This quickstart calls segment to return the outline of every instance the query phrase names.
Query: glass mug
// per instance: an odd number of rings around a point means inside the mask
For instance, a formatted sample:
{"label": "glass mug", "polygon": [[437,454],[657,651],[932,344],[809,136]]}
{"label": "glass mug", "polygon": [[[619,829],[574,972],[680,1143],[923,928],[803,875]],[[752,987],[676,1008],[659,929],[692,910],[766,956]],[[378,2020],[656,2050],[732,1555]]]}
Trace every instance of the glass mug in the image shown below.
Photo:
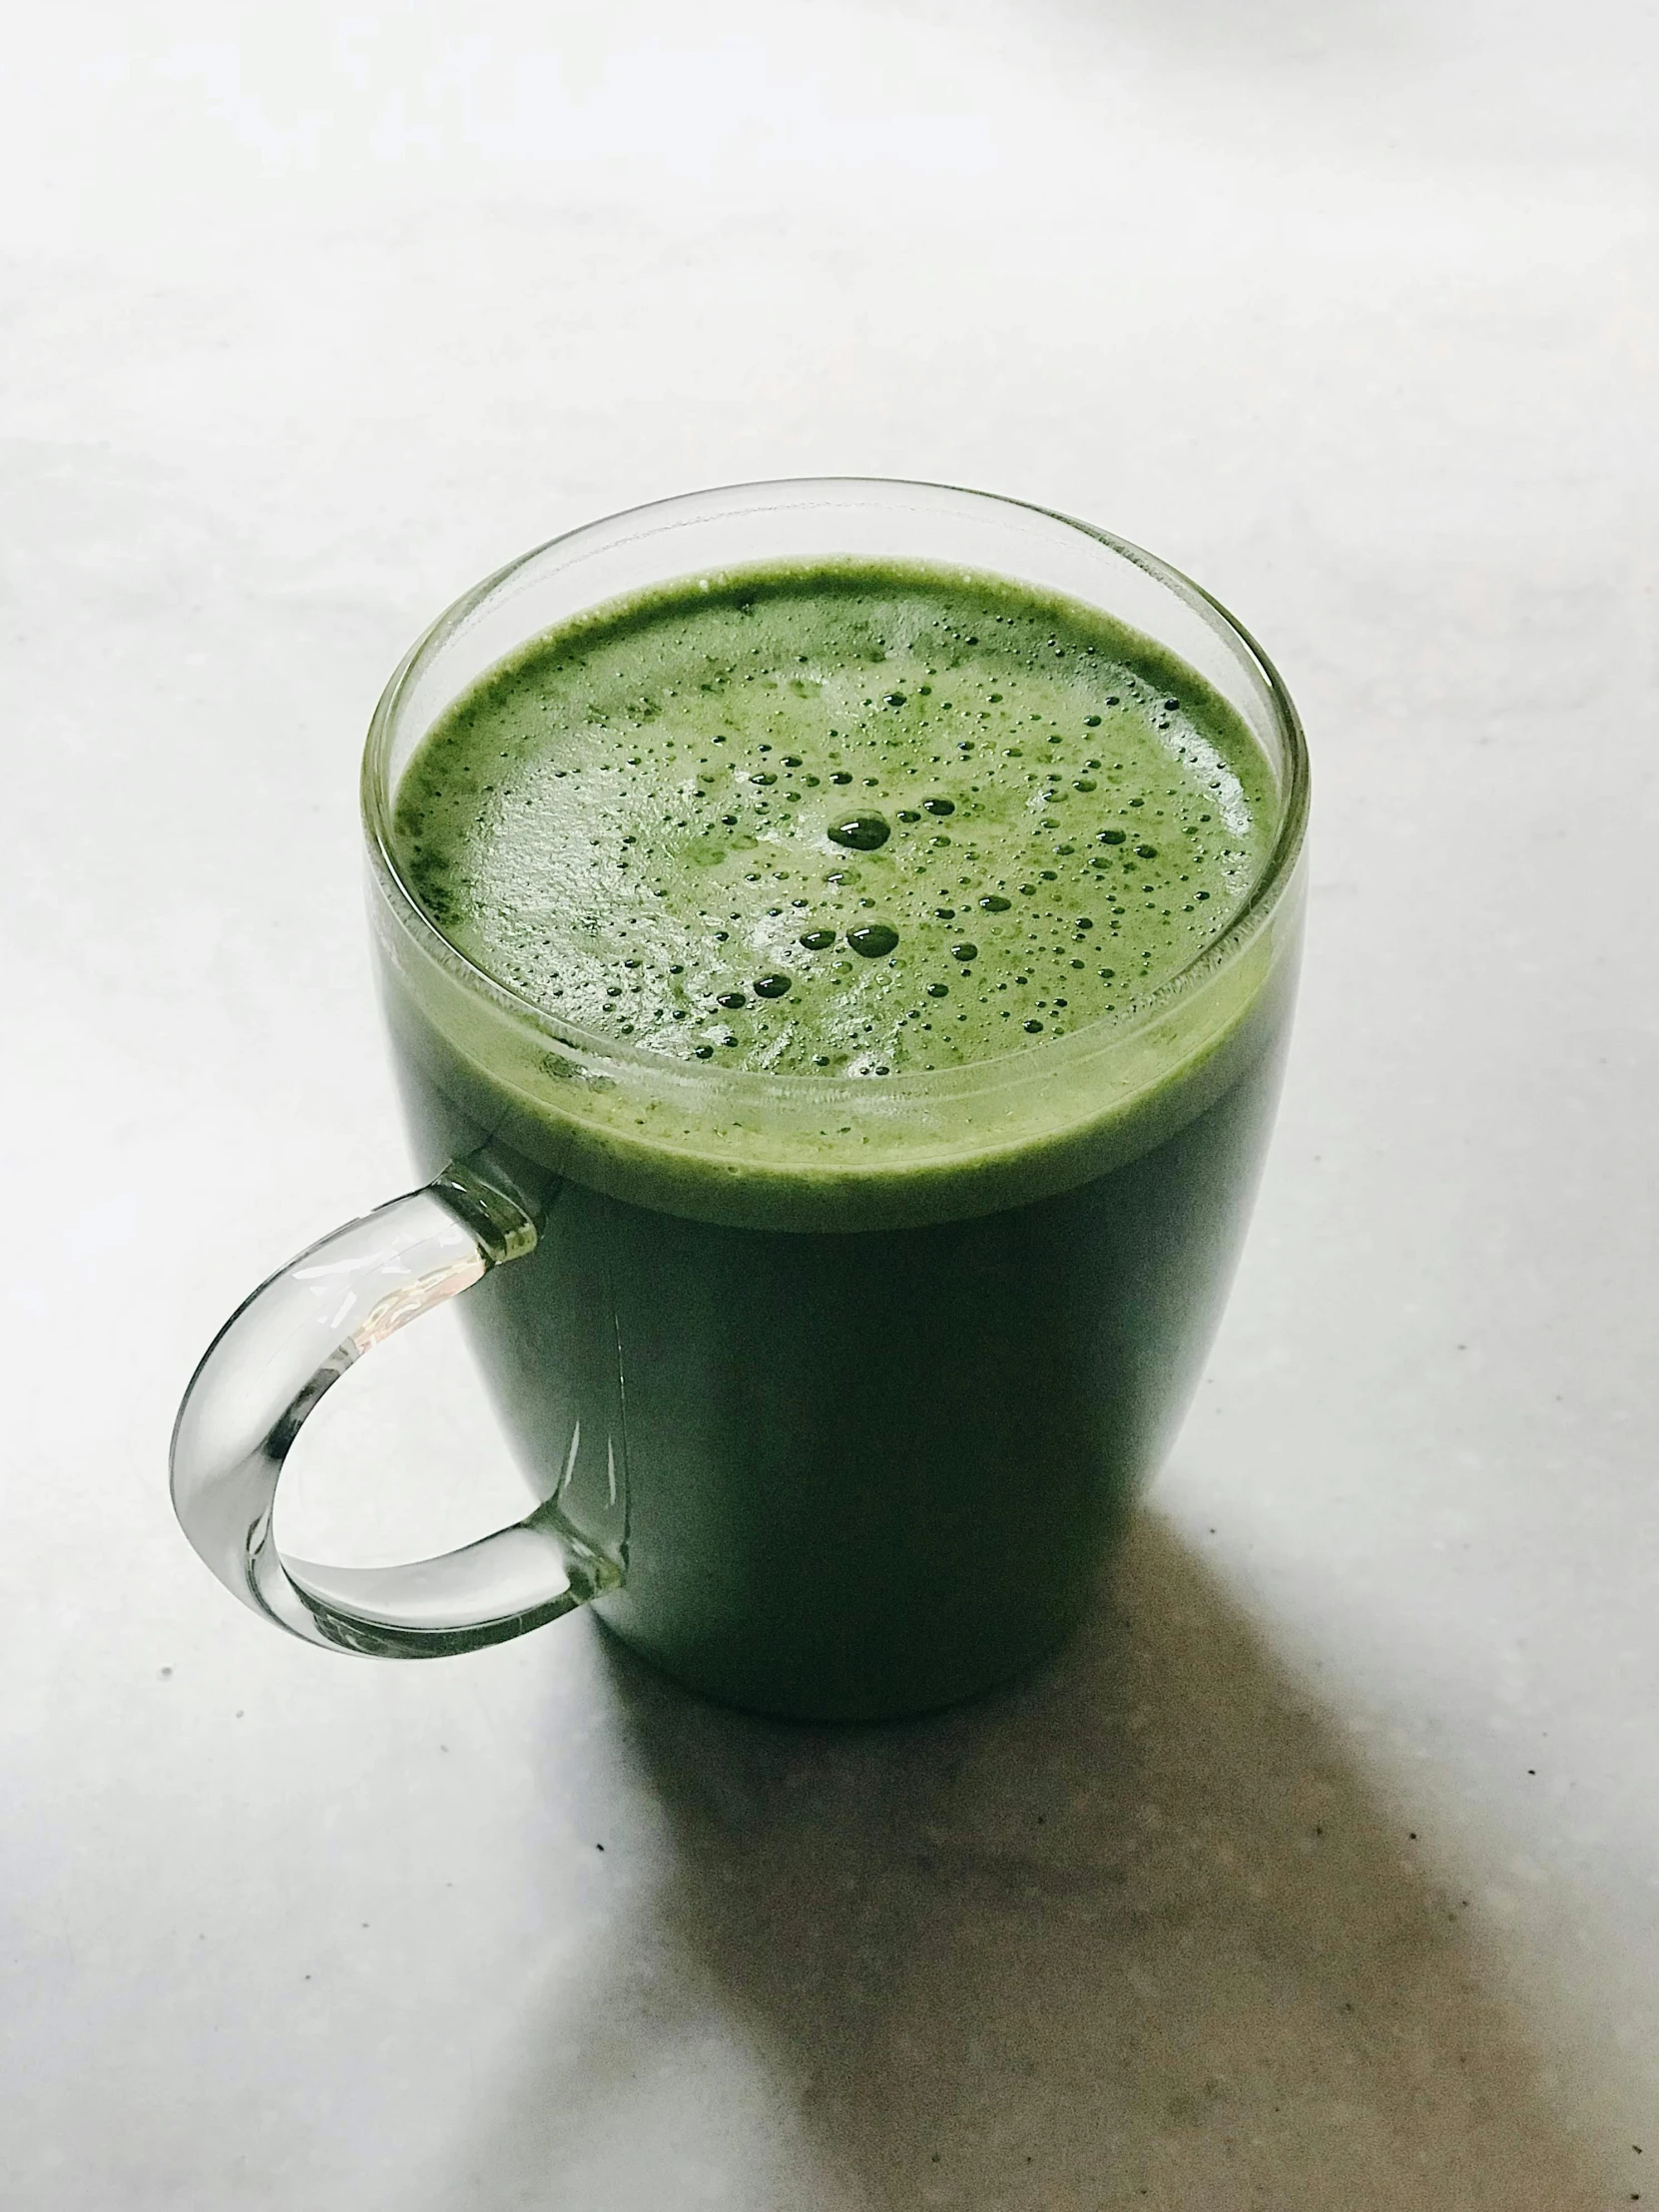
{"label": "glass mug", "polygon": [[[883,1718],[948,1704],[1023,1670],[1062,1641],[1089,1602],[1112,1538],[1182,1415],[1229,1287],[1276,1099],[1300,947],[1309,768],[1295,708],[1250,637],[1203,591],[1150,555],[1083,523],[1002,498],[939,486],[849,479],[759,484],[673,498],[582,527],[515,561],[444,613],[404,658],[375,710],[362,764],[361,801],[377,975],[423,1187],[324,1238],[253,1294],[205,1355],[182,1403],[173,1443],[173,1499],[190,1542],[230,1590],[276,1625],[321,1646],[392,1657],[433,1657],[502,1641],[589,1603],[616,1634],[693,1689],[753,1710],[811,1718]],[[664,1058],[572,1027],[485,975],[448,941],[402,881],[388,829],[400,771],[435,719],[485,671],[546,630],[619,596],[713,570],[847,555],[993,572],[1096,607],[1181,657],[1237,711],[1263,751],[1277,795],[1277,833],[1259,878],[1223,933],[1136,1012],[963,1067],[877,1078],[771,1076]],[[425,1563],[351,1570],[283,1557],[272,1536],[276,1485],[286,1455],[317,1399],[375,1343],[461,1291],[479,1358],[527,1476],[531,1509],[514,1525]],[[843,1168],[805,1145],[830,1105],[855,1139]],[[744,1127],[741,1173],[720,1160],[721,1124]]]}

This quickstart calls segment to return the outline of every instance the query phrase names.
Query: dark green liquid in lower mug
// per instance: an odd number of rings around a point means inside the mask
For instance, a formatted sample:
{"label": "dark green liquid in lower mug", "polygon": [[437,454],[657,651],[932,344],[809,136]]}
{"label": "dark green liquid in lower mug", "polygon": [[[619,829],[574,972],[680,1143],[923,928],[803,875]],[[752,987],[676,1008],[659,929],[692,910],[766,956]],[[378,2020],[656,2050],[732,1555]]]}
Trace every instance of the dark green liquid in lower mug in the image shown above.
{"label": "dark green liquid in lower mug", "polygon": [[[840,1072],[956,1064],[1021,1049],[1054,1026],[1125,1010],[1222,927],[1272,839],[1270,781],[1248,735],[1192,672],[1101,620],[1008,587],[897,570],[748,576],[723,595],[666,592],[487,677],[423,744],[399,794],[406,873],[454,941],[529,996],[579,991],[584,1025],[655,1034],[662,1052],[692,1055],[699,1030],[749,1068],[810,1069],[825,1046]],[[1293,963],[1280,958],[1241,1000],[1219,1081],[1174,1070],[1143,1150],[1056,1193],[905,1227],[732,1226],[689,1192],[684,1212],[547,1174],[562,1147],[484,1059],[456,1048],[390,963],[386,996],[421,1167],[488,1149],[546,1209],[537,1251],[488,1277],[467,1301],[477,1349],[537,1489],[625,1558],[624,1583],[598,1605],[615,1631],[684,1682],[736,1704],[799,1717],[879,1717],[945,1704],[1014,1674],[1060,1642],[1089,1601],[1103,1553],[1183,1410],[1232,1275],[1277,1086]],[[544,834],[556,764],[604,783],[567,850]],[[833,968],[783,942],[833,928],[843,947],[871,914],[897,945]],[[835,831],[860,815],[896,837],[901,815],[930,841],[890,852],[880,870]],[[752,969],[789,987],[715,1014],[716,986]],[[764,617],[759,642],[730,638],[732,605]],[[971,964],[974,1013],[947,1028],[931,1016],[962,998]],[[600,870],[610,828],[633,872]],[[1124,870],[1122,821],[1150,854]],[[563,896],[542,901],[533,866],[551,867]],[[513,807],[542,826],[514,848]],[[728,775],[755,795],[738,821]],[[781,784],[801,813],[770,818]],[[669,775],[665,731],[687,748]]]}

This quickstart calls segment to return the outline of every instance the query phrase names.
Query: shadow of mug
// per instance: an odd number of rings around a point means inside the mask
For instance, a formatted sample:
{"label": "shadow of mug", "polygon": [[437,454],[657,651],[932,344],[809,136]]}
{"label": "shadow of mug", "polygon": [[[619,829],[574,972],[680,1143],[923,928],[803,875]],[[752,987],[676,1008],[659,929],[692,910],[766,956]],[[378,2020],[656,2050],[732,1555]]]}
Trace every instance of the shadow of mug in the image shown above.
{"label": "shadow of mug", "polygon": [[[602,1668],[646,1789],[667,1819],[671,1871],[611,1958],[591,1958],[575,2002],[565,1973],[544,2030],[516,2047],[517,2079],[471,2137],[431,2205],[802,2207],[802,2212],[946,2205],[1056,2212],[1125,2208],[1344,2207],[1346,2212],[1562,2212],[1605,2200],[1590,2157],[1540,2099],[1534,2062],[1460,1906],[1410,1865],[1404,1828],[1384,1816],[1339,1741],[1211,1575],[1154,1515],[1142,1513],[1095,1616],[1057,1663],[1013,1690],[925,1721],[843,1730],[764,1722],[692,1700],[607,1637]],[[760,2057],[770,2082],[726,2172],[652,2148],[652,2037],[687,2049],[689,2023],[710,2013]]]}

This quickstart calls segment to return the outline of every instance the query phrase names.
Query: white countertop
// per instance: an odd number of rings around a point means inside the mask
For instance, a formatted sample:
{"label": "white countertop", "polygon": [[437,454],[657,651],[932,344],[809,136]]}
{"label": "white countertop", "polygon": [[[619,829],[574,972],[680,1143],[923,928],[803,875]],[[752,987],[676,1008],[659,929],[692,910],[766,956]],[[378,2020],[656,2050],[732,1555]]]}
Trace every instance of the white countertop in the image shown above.
{"label": "white countertop", "polygon": [[[1180,0],[571,7],[326,12],[164,1],[37,12],[0,61],[7,1191],[0,2171],[16,2212],[838,2211],[942,2205],[982,2212],[1549,2212],[1659,2200],[1659,1655],[1654,1484],[1656,559],[1655,16],[1643,5]],[[1057,504],[1150,545],[1213,588],[1269,646],[1304,709],[1316,758],[1315,900],[1300,1030],[1280,1132],[1238,1292],[1195,1411],[1090,1632],[1042,1679],[936,1722],[877,1732],[790,1731],[697,1706],[574,1623],[470,1659],[416,1667],[335,1660],[261,1628],[189,1555],[165,1498],[170,1416],[206,1338],[261,1273],[409,1177],[370,991],[355,852],[355,751],[379,685],[416,629],[477,575],[572,522],[698,483],[835,470],[941,477]],[[324,1408],[293,1504],[322,1542],[482,1529],[504,1452],[444,1323],[404,1338]]]}

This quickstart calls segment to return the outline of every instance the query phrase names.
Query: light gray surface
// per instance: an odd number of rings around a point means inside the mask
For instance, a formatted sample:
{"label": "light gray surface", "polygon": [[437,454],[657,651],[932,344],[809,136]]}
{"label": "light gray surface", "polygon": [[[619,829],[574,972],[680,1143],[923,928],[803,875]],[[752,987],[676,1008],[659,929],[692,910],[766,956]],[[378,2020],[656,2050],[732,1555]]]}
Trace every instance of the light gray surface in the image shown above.
{"label": "light gray surface", "polygon": [[[60,8],[0,63],[8,993],[2,2172],[9,2207],[496,2209],[1352,2207],[1361,2212],[1552,2212],[1659,2198],[1653,1446],[1655,645],[1652,10],[1356,3],[710,8]],[[695,483],[833,469],[938,476],[1052,502],[1145,541],[1211,586],[1265,639],[1302,703],[1317,754],[1316,888],[1300,1041],[1259,1222],[1209,1382],[1097,1625],[1050,1675],[980,1709],[876,1735],[780,1731],[696,1707],[617,1658],[586,1623],[430,1668],[335,1661],[265,1631],[214,1586],[173,1529],[163,1490],[168,1422],[196,1353],[260,1273],[406,1177],[359,928],[354,751],[378,686],[414,630],[478,573],[573,521]],[[294,1522],[359,1546],[486,1525],[501,1452],[443,1325],[426,1324],[329,1401]]]}

